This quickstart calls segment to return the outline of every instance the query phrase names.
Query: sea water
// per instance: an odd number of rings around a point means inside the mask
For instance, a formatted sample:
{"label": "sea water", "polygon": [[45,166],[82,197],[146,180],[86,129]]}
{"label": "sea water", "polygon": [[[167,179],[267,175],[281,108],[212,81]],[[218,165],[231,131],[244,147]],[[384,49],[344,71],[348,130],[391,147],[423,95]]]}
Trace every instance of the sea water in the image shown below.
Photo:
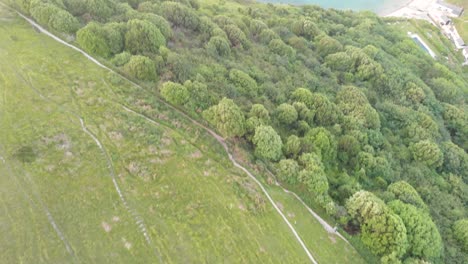
{"label": "sea water", "polygon": [[256,0],[260,2],[275,3],[289,4],[296,5],[317,5],[326,8],[331,8],[340,9],[344,10],[349,9],[358,11],[363,10],[369,10],[377,13],[383,15],[388,14],[398,9],[403,7],[411,2],[411,0]]}

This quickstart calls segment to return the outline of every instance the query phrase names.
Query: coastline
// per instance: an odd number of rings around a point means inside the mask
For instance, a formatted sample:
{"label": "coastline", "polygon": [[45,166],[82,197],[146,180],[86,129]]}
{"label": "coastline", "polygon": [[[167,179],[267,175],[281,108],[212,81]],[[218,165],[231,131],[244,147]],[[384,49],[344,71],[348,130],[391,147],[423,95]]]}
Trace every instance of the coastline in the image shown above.
{"label": "coastline", "polygon": [[[384,17],[397,15],[403,12],[407,7],[412,6],[413,2],[417,2],[417,0],[402,0],[398,1],[394,0],[387,0],[383,1],[380,6],[367,9],[361,7],[353,8],[339,8],[322,5],[319,3],[310,2],[307,0],[299,0],[295,1],[291,0],[253,0],[258,3],[269,4],[282,5],[303,6],[312,5],[319,6],[325,9],[333,9],[345,11],[350,10],[354,12],[358,12],[369,11],[373,12],[379,16]],[[433,0],[428,0],[431,2]]]}

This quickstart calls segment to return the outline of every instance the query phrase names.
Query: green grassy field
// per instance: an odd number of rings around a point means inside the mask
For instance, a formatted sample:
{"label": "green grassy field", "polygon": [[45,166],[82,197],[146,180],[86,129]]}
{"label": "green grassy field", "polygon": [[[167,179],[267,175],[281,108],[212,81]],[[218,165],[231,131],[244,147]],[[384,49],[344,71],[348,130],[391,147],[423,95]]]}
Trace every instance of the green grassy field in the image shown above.
{"label": "green grassy field", "polygon": [[[156,100],[151,91],[133,86],[111,73],[98,67],[78,53],[37,32],[27,23],[0,5],[0,183],[0,241],[2,263],[190,263],[308,263],[308,258],[286,225],[253,182],[232,166],[221,146],[207,133]],[[278,201],[319,263],[364,263],[351,246],[327,233],[299,202],[275,187],[269,186],[269,190]],[[130,108],[136,112],[127,111],[123,106]]]}

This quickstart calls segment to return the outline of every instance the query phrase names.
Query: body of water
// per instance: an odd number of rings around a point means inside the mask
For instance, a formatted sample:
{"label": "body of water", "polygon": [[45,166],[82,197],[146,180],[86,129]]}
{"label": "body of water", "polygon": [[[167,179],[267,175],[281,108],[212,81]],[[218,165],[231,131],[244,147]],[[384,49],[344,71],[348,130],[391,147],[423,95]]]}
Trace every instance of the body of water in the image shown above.
{"label": "body of water", "polygon": [[346,9],[357,10],[355,11],[364,10],[369,10],[377,13],[383,15],[388,14],[410,3],[412,0],[258,0],[259,2],[276,3],[288,4],[299,5],[317,5],[325,8]]}

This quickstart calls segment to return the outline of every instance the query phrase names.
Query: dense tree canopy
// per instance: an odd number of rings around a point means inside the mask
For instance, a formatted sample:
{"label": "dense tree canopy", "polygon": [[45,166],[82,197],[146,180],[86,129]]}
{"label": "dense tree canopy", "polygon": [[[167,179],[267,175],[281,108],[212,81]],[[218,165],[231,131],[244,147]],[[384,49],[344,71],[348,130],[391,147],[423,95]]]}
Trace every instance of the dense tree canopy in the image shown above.
{"label": "dense tree canopy", "polygon": [[255,134],[252,141],[255,145],[255,153],[260,157],[269,160],[275,161],[279,159],[282,153],[282,142],[280,136],[276,132],[271,126],[266,126],[262,125],[255,129]]}
{"label": "dense tree canopy", "polygon": [[227,136],[225,137],[242,136],[245,132],[245,119],[244,115],[238,106],[231,99],[223,98],[218,105],[213,106],[205,111],[204,112],[204,117],[214,125],[222,135]]}
{"label": "dense tree canopy", "polygon": [[455,232],[455,237],[456,237],[462,246],[465,251],[468,251],[468,219],[463,219],[456,222],[455,223],[453,229],[454,234]]}
{"label": "dense tree canopy", "polygon": [[362,241],[375,253],[382,256],[394,255],[400,257],[405,254],[408,246],[407,231],[403,222],[400,217],[395,214],[386,206],[384,202],[371,193],[364,191],[359,191],[350,198],[346,204],[347,210],[351,217],[357,219],[361,225],[361,233]]}
{"label": "dense tree canopy", "polygon": [[149,58],[144,56],[138,55],[134,55],[136,56],[131,56],[129,62],[124,65],[124,71],[131,77],[143,80],[152,81],[150,80],[155,80],[157,78],[156,74],[156,70],[154,62]]}
{"label": "dense tree canopy", "polygon": [[149,22],[142,20],[134,19],[127,22],[127,31],[125,35],[125,46],[127,50],[134,54],[141,54],[147,52],[157,52],[160,46],[165,45],[166,41],[164,37],[158,28],[154,25]]}
{"label": "dense tree canopy", "polygon": [[171,103],[177,105],[182,105],[186,103],[189,99],[190,94],[186,87],[180,84],[171,82],[167,82],[165,83],[164,83],[161,89],[161,94],[164,98],[165,99]]}
{"label": "dense tree canopy", "polygon": [[431,218],[426,212],[419,210],[411,204],[405,204],[402,202],[397,200],[390,203],[389,206],[402,220],[406,228],[407,235],[409,246],[406,254],[428,260],[437,259],[440,255],[442,247],[441,238],[436,226],[432,221]]}

